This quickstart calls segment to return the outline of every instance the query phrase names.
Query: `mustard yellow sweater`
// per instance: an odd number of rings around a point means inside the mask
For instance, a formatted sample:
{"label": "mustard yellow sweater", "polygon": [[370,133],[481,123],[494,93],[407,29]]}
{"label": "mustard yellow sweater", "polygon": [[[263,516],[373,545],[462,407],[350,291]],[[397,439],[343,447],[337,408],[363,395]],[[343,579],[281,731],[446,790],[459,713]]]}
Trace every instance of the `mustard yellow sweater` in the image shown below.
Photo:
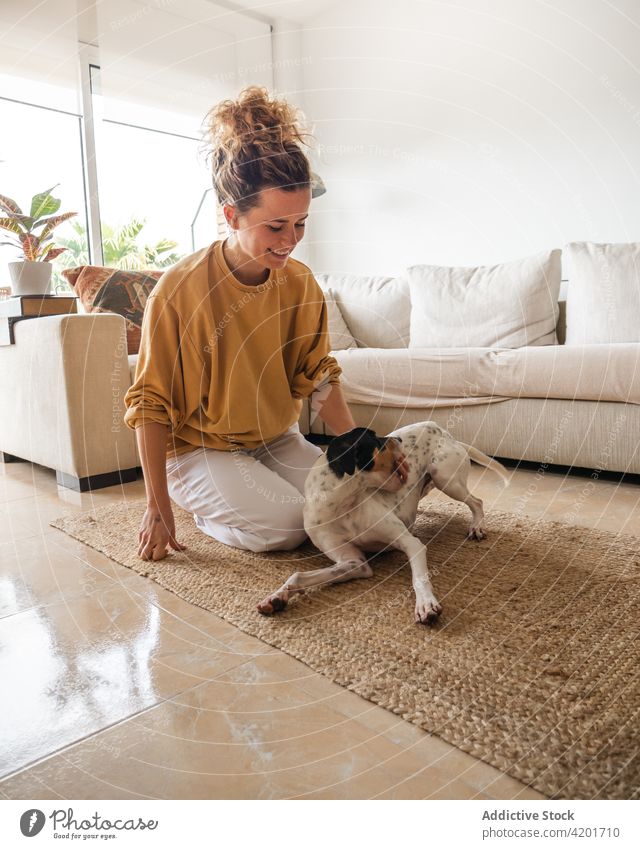
{"label": "mustard yellow sweater", "polygon": [[237,446],[252,449],[279,436],[299,418],[302,402],[322,384],[339,382],[340,366],[329,354],[327,310],[322,291],[307,266],[290,258],[283,270],[272,271],[266,283],[254,287],[240,283],[227,266],[220,241],[183,259],[163,274],[146,303],[135,381],[126,394],[125,424],[133,428],[155,421],[169,426],[168,454],[180,454],[198,447],[230,450]]}

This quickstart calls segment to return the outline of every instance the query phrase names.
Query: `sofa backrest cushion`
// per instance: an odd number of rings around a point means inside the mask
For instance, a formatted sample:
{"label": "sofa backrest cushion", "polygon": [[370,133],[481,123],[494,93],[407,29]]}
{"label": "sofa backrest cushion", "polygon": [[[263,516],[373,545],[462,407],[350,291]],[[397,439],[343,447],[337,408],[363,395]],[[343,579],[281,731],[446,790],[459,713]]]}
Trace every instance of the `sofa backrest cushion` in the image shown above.
{"label": "sofa backrest cushion", "polygon": [[603,244],[587,242],[574,242],[565,246],[564,250],[569,280],[567,295],[567,324],[566,345],[636,342],[640,342],[640,243]]}
{"label": "sofa backrest cushion", "polygon": [[556,327],[559,311],[558,302],[561,279],[561,250],[553,250],[494,266],[466,267],[413,266],[407,270],[411,302],[410,347],[446,348],[451,347],[493,347],[516,348],[533,345],[557,345]]}
{"label": "sofa backrest cushion", "polygon": [[357,344],[343,316],[339,306],[336,300],[335,293],[330,288],[323,292],[327,306],[330,342],[331,350],[335,351],[358,348]]}
{"label": "sofa backrest cushion", "polygon": [[106,312],[119,314],[125,317],[128,354],[137,354],[139,350],[143,312],[147,299],[163,272],[159,270],[133,271],[94,266],[80,266],[62,271],[63,275],[74,289],[87,313]]}
{"label": "sofa backrest cushion", "polygon": [[392,348],[408,348],[411,308],[408,283],[406,279],[383,276],[366,276],[354,274],[326,273],[314,275],[325,293],[330,289],[346,323],[359,347]]}

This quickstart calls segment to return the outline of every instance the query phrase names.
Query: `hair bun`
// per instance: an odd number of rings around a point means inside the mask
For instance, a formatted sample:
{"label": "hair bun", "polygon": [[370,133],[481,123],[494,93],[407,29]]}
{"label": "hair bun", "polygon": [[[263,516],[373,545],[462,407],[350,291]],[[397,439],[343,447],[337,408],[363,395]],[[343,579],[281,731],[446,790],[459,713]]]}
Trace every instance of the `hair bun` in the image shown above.
{"label": "hair bun", "polygon": [[209,139],[212,147],[223,148],[230,154],[243,147],[254,145],[261,147],[285,148],[292,143],[299,144],[308,144],[307,140],[308,134],[304,126],[302,112],[285,101],[272,98],[265,87],[251,85],[240,93],[237,100],[223,100],[208,113],[207,119]]}
{"label": "hair bun", "polygon": [[309,146],[311,137],[301,111],[284,100],[272,97],[266,88],[258,85],[248,87],[241,91],[236,100],[225,99],[210,110],[204,121],[204,130],[213,172],[214,185],[220,201],[251,205],[250,199],[266,186],[279,186],[289,191],[309,184],[310,176],[308,161],[302,149],[303,145]]}

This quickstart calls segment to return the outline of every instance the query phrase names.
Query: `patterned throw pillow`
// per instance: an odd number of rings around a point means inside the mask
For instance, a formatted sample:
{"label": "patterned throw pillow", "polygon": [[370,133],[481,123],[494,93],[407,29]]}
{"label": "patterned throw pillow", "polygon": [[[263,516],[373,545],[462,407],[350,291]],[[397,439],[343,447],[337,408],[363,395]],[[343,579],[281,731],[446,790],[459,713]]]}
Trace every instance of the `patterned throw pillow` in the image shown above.
{"label": "patterned throw pillow", "polygon": [[87,312],[115,313],[124,316],[126,324],[128,354],[137,354],[139,350],[143,312],[147,299],[163,272],[158,270],[133,271],[93,266],[80,266],[62,271],[63,275],[73,288]]}

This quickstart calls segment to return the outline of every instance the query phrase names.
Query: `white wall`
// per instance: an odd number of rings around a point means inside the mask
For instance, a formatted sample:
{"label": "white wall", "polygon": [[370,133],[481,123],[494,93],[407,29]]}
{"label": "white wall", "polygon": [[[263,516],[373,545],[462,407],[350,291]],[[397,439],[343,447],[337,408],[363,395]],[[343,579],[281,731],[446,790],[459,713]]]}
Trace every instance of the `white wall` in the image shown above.
{"label": "white wall", "polygon": [[[303,49],[303,32],[300,22],[289,18],[275,17],[272,24],[273,86],[278,95],[285,98],[299,107],[304,107],[304,70],[310,59]],[[313,245],[310,239],[305,239],[296,247],[295,258],[311,266],[313,260]]]}
{"label": "white wall", "polygon": [[308,257],[313,269],[393,273],[412,263],[490,264],[560,246],[571,240],[640,241],[640,4],[632,0],[458,0],[439,2],[411,0],[350,0],[304,23],[298,57],[303,90],[298,99],[315,123],[328,194],[314,202]]}

